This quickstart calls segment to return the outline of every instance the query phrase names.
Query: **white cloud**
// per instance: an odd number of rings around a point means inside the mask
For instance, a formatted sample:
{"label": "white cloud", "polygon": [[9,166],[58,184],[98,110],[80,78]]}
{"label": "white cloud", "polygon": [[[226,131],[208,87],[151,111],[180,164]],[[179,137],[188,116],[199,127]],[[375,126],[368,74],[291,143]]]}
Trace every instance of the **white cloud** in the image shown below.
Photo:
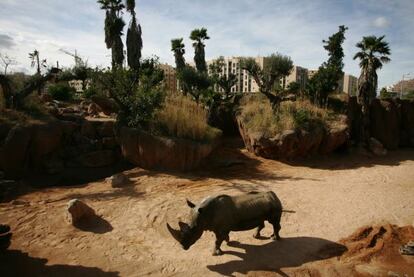
{"label": "white cloud", "polygon": [[390,22],[387,18],[383,17],[378,17],[373,21],[373,25],[376,27],[381,28],[385,28],[389,26],[390,26]]}

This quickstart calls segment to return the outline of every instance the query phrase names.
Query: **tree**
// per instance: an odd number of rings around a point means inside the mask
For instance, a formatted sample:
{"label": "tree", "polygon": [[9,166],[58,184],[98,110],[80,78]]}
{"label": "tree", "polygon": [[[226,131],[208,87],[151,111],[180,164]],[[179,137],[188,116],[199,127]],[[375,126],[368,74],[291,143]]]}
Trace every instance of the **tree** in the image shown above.
{"label": "tree", "polygon": [[205,46],[204,41],[210,38],[207,34],[207,29],[203,28],[200,29],[195,29],[191,32],[190,37],[190,39],[194,41],[193,44],[195,51],[194,61],[198,72],[207,72],[207,67],[205,59]]}
{"label": "tree", "polygon": [[174,53],[175,60],[176,66],[176,70],[178,71],[182,70],[185,66],[185,60],[184,56],[185,52],[185,46],[183,42],[183,38],[179,38],[175,39],[172,39],[171,42],[171,51],[175,52]]}
{"label": "tree", "polygon": [[209,67],[211,73],[211,77],[213,84],[215,84],[223,90],[225,99],[229,98],[231,95],[231,89],[237,82],[237,76],[232,73],[227,74],[229,75],[222,74],[222,69],[224,66],[224,57],[220,57],[212,63]]}
{"label": "tree", "polygon": [[377,36],[368,36],[363,38],[362,40],[355,45],[361,50],[355,54],[354,59],[359,59],[360,63],[361,73],[358,82],[358,87],[357,100],[362,109],[362,122],[360,130],[360,143],[367,143],[370,138],[369,130],[370,112],[369,108],[372,100],[376,97],[376,93],[378,82],[377,70],[382,68],[383,64],[389,62],[390,60],[389,56],[391,53],[388,43],[384,40],[385,36],[375,37]]}
{"label": "tree", "polygon": [[279,54],[273,54],[264,58],[263,70],[256,62],[254,58],[243,58],[241,61],[241,65],[242,69],[247,70],[254,80],[259,87],[259,92],[264,94],[267,97],[271,104],[273,109],[276,110],[279,108],[281,102],[285,100],[283,93],[280,91],[275,94],[271,93],[273,87],[275,82],[279,81],[284,77],[288,76],[293,67],[293,63],[290,57]]}
{"label": "tree", "polygon": [[3,65],[4,69],[4,75],[7,75],[7,70],[9,66],[12,66],[17,64],[17,61],[13,58],[12,58],[6,54],[4,55],[0,53],[0,60]]}
{"label": "tree", "polygon": [[138,72],[140,65],[141,53],[143,45],[142,36],[142,30],[140,24],[137,24],[135,9],[135,0],[126,0],[126,9],[131,13],[132,19],[129,26],[127,33],[126,43],[127,47],[127,59],[129,67]]}
{"label": "tree", "polygon": [[29,53],[29,57],[31,61],[31,67],[36,67],[37,69],[37,74],[41,75],[41,67],[46,68],[47,66],[47,61],[48,60],[44,59],[40,62],[40,60],[39,51],[35,49],[32,53]]}
{"label": "tree", "polygon": [[348,28],[343,25],[339,26],[339,31],[329,37],[328,40],[323,40],[324,45],[324,49],[328,51],[329,59],[320,66],[317,73],[312,77],[308,86],[308,94],[313,102],[317,102],[320,107],[327,105],[328,94],[338,89],[339,82],[343,77],[343,62],[344,54],[342,46],[345,39],[345,32]]}
{"label": "tree", "polygon": [[101,5],[101,9],[106,10],[105,25],[105,41],[107,49],[111,49],[112,55],[112,68],[118,67],[122,67],[124,59],[123,44],[122,40],[123,30],[125,23],[122,18],[122,11],[125,7],[121,0],[98,0],[97,2]]}

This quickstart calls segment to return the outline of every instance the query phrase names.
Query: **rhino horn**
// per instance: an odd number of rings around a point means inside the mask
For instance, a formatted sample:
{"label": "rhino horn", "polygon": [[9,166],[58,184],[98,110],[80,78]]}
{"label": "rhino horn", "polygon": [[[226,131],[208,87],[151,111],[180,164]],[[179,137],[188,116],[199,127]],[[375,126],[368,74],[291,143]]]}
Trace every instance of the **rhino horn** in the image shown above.
{"label": "rhino horn", "polygon": [[166,226],[167,224],[167,228],[169,232],[170,232],[174,239],[176,239],[179,243],[181,240],[181,232],[172,228],[167,222]]}

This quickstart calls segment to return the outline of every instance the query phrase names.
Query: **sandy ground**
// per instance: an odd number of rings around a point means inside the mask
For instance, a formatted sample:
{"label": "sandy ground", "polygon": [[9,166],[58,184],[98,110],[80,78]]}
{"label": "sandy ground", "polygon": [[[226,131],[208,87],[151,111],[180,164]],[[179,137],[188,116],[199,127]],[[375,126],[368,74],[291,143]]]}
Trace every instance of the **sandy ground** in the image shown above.
{"label": "sandy ground", "polygon": [[[13,241],[7,254],[0,259],[0,267],[7,267],[9,274],[33,276],[142,276],[146,275],[165,276],[229,276],[252,275],[265,272],[271,275],[292,275],[295,269],[335,256],[329,249],[336,246],[336,241],[350,234],[363,225],[387,222],[401,226],[414,224],[414,150],[391,151],[386,157],[371,157],[355,154],[329,156],[294,164],[289,164],[258,158],[241,149],[223,147],[209,163],[208,169],[190,174],[168,174],[143,170],[139,168],[124,172],[134,182],[124,188],[115,189],[103,180],[76,187],[51,188],[30,192],[8,203],[0,204],[0,221],[11,226],[13,230]],[[234,242],[229,245],[223,244],[224,256],[212,257],[214,238],[213,233],[205,233],[200,240],[186,252],[171,237],[165,227],[167,221],[175,227],[179,218],[184,219],[188,211],[184,198],[197,202],[209,195],[242,193],[252,190],[272,190],[279,196],[285,208],[297,212],[283,214],[281,235],[284,239],[278,243],[265,238],[273,232],[269,223],[262,232],[264,239],[257,240],[252,237],[253,231],[230,233],[230,239]],[[65,208],[68,201],[74,198],[81,199],[95,209],[103,219],[94,226],[83,230],[74,228],[65,221]],[[299,271],[298,276],[312,274]]]}

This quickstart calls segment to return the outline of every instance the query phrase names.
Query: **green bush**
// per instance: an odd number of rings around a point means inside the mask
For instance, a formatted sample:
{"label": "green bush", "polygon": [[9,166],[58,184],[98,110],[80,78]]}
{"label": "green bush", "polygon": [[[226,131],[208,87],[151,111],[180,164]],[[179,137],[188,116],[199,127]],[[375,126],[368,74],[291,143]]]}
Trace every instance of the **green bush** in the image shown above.
{"label": "green bush", "polygon": [[73,99],[75,93],[76,93],[75,89],[66,84],[53,84],[55,85],[50,85],[48,88],[48,92],[52,97],[53,99],[61,101],[69,101]]}
{"label": "green bush", "polygon": [[149,129],[149,124],[152,120],[155,112],[163,103],[165,96],[162,86],[163,76],[163,71],[159,68],[159,64],[157,58],[150,58],[142,61],[139,75],[136,71],[121,68],[110,70],[102,70],[96,73],[92,83],[92,87],[95,85],[102,88],[101,92],[107,93],[110,98],[114,99],[120,108],[117,120],[120,125],[137,128]]}

